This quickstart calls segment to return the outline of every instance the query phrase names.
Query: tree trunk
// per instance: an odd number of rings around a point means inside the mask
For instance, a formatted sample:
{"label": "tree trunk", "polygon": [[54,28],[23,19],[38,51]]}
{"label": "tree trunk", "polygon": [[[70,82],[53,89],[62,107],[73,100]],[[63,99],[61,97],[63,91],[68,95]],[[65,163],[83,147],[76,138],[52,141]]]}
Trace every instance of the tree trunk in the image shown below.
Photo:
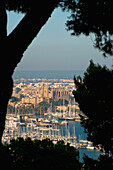
{"label": "tree trunk", "polygon": [[2,137],[5,126],[5,121],[7,110],[7,106],[8,102],[11,97],[13,89],[13,82],[12,78],[4,75],[4,79],[1,79],[0,82],[0,142],[2,141]]}
{"label": "tree trunk", "polygon": [[[12,75],[14,71],[15,68],[20,61],[23,56],[24,52],[31,43],[45,23],[47,22],[53,11],[58,4],[60,0],[48,0],[43,3],[39,3],[36,7],[29,11],[22,20],[12,32],[11,34],[7,36],[7,16],[5,6],[3,2],[4,2],[3,0],[0,4],[0,40],[1,54],[3,54],[3,57],[1,57],[0,74],[1,72],[0,79],[0,141],[1,143],[3,133],[5,126],[5,121],[7,109],[8,102],[11,97],[13,89],[13,84]],[[6,72],[4,74],[3,70],[4,71]]]}
{"label": "tree trunk", "polygon": [[46,23],[51,16],[52,13],[56,6],[58,5],[59,1],[60,0],[47,0],[43,3],[45,4],[39,2],[39,5],[38,2],[36,8],[34,8],[27,13],[17,26],[10,34],[8,37],[8,44],[10,44],[9,51],[9,53],[12,53],[11,51],[13,51],[13,54],[10,58],[11,61],[12,59],[11,66],[13,71],[17,65],[21,60],[21,59],[23,56],[23,54],[28,47],[30,45],[34,38],[35,38],[42,28]]}

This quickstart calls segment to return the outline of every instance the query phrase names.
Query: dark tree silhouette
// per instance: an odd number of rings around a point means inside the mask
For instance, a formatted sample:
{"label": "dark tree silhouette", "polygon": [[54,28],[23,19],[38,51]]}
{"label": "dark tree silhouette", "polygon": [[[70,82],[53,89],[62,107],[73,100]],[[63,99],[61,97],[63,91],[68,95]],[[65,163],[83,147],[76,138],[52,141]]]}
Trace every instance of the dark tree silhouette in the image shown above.
{"label": "dark tree silhouette", "polygon": [[[6,168],[14,170],[16,169],[19,170],[42,170],[42,168],[47,169],[47,168],[51,170],[56,168],[57,169],[63,169],[70,170],[74,169],[78,170],[81,169],[81,165],[82,165],[79,161],[79,152],[73,147],[68,144],[66,145],[65,146],[63,141],[58,141],[57,144],[53,144],[53,143],[51,140],[47,139],[41,140],[43,141],[37,140],[32,141],[30,138],[28,138],[24,140],[23,138],[19,138],[16,140],[12,140],[10,144],[0,146],[0,155],[2,155],[2,161],[3,159],[2,165]],[[9,164],[7,167],[6,161],[6,157]]]}
{"label": "dark tree silhouette", "polygon": [[65,0],[65,3],[61,3],[61,6],[63,10],[71,11],[71,14],[67,22],[67,29],[69,32],[70,30],[72,35],[78,36],[82,33],[86,35],[87,36],[91,33],[93,33],[93,35],[91,35],[94,43],[94,47],[98,48],[101,51],[103,51],[104,56],[108,56],[105,54],[113,55],[113,25],[111,19],[113,15],[113,1],[111,0],[92,0],[94,1],[88,0]]}
{"label": "dark tree silhouette", "polygon": [[[38,33],[44,24],[46,23],[52,12],[59,3],[63,10],[67,10],[71,11],[71,15],[70,19],[67,23],[68,30],[73,30],[72,35],[79,35],[82,33],[89,36],[89,33],[94,33],[95,37],[95,43],[94,41],[95,46],[104,51],[104,55],[107,53],[111,55],[113,54],[112,41],[113,27],[111,23],[111,19],[113,15],[113,4],[112,0],[97,0],[93,1],[87,0],[41,0],[38,1],[34,0],[2,0],[0,3],[0,41],[1,53],[0,82],[0,115],[1,113],[0,120],[0,141],[2,136],[4,128],[5,122],[5,118],[7,107],[8,101],[11,97],[13,85],[12,75],[16,66],[20,62],[24,52]],[[13,31],[7,37],[7,17],[6,10],[18,12],[25,13],[24,17]]]}
{"label": "dark tree silhouette", "polygon": [[76,87],[76,91],[73,92],[75,99],[79,104],[79,107],[88,118],[86,120],[83,116],[82,119],[82,125],[85,129],[85,130],[88,135],[88,139],[94,143],[94,145],[98,146],[99,145],[104,149],[106,154],[109,154],[109,151],[113,156],[113,70],[108,69],[104,66],[96,65],[91,61],[90,60],[90,64],[85,73],[83,79],[79,77],[77,79],[75,76],[74,80]]}
{"label": "dark tree silhouette", "polygon": [[[51,15],[51,14],[60,1],[58,0],[43,0],[45,1],[39,0],[41,1],[31,0],[3,0],[1,1],[0,2],[0,39],[1,55],[0,76],[0,142],[1,140],[5,123],[5,119],[7,107],[8,102],[12,94],[13,84],[12,75],[13,73],[15,68],[20,61],[22,57],[24,52],[38,33],[42,27],[47,21]],[[25,13],[24,17],[13,31],[7,36],[7,17],[6,10],[12,11],[11,10],[18,12]]]}

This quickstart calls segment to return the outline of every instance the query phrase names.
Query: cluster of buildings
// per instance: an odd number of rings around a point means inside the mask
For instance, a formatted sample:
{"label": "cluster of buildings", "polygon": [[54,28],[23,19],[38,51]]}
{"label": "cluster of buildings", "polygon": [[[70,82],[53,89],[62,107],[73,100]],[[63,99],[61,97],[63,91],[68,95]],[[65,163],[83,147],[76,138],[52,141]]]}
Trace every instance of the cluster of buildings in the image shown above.
{"label": "cluster of buildings", "polygon": [[22,103],[31,103],[35,105],[39,104],[40,102],[44,101],[49,103],[50,101],[50,99],[52,99],[56,101],[58,101],[60,99],[64,99],[68,101],[69,101],[69,97],[70,97],[68,89],[66,91],[65,87],[60,87],[60,86],[56,88],[52,87],[51,87],[47,84],[45,85],[42,83],[41,87],[37,87],[33,85],[30,86],[32,87],[29,86],[25,88],[24,87],[24,91],[27,92],[25,93],[30,95],[28,96],[27,96],[24,98],[22,98]]}
{"label": "cluster of buildings", "polygon": [[[19,105],[26,104],[26,103],[33,104],[35,106],[36,106],[41,102],[45,101],[45,102],[49,103],[52,101],[50,100],[58,101],[59,99],[66,100],[69,102],[70,98],[72,98],[73,97],[72,92],[73,88],[74,90],[74,85],[73,80],[64,80],[64,81],[62,80],[58,82],[54,80],[50,81],[42,82],[44,81],[36,82],[34,83],[32,79],[30,83],[26,82],[16,83],[13,90],[13,94],[12,96],[20,100],[17,101],[19,102],[15,102]],[[12,104],[12,100],[10,100],[10,104]]]}

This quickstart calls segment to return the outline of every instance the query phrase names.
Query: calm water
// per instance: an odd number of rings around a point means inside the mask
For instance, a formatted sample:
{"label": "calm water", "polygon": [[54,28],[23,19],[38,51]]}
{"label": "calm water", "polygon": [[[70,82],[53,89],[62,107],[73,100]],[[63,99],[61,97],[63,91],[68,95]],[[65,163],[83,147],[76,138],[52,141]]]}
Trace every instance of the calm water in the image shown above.
{"label": "calm water", "polygon": [[[83,139],[83,140],[87,139],[87,135],[88,134],[84,133],[84,128],[82,127],[81,126],[80,122],[74,122],[76,121],[70,122],[72,121],[68,122],[68,124],[70,131],[70,136],[73,136],[73,131],[75,127],[75,134],[77,138],[78,143],[79,141],[79,139]],[[96,150],[97,149],[92,150],[88,150],[85,148],[80,148],[79,151],[80,160],[82,163],[83,159],[82,159],[85,153],[88,157],[95,159],[99,159],[98,158],[100,154],[100,151]]]}
{"label": "calm water", "polygon": [[[87,139],[87,135],[88,134],[84,133],[84,128],[82,127],[81,126],[80,122],[70,121],[68,121],[68,126],[66,127],[65,125],[58,128],[62,129],[61,130],[63,136],[67,135],[66,134],[66,130],[67,128],[70,133],[70,136],[72,136],[76,135],[77,139],[77,141],[78,143],[80,138],[81,139],[86,140]],[[96,150],[97,149],[92,150],[88,150],[85,148],[80,148],[79,151],[80,160],[82,163],[83,159],[82,159],[85,153],[88,157],[95,159],[99,159],[98,158],[100,154],[100,151]],[[63,128],[63,129],[60,128],[64,127]]]}
{"label": "calm water", "polygon": [[30,78],[31,79],[35,78],[36,79],[40,78],[43,79],[41,78],[52,79],[73,79],[74,77],[74,75],[79,76],[79,75],[83,77],[83,75],[84,71],[82,70],[75,70],[71,71],[15,71],[13,75],[13,78],[16,79],[24,78],[26,79]]}

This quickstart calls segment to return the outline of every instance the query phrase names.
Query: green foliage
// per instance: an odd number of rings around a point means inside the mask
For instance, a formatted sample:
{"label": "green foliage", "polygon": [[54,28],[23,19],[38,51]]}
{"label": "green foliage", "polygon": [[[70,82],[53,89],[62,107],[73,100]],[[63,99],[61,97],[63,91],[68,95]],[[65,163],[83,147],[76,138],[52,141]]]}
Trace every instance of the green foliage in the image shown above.
{"label": "green foliage", "polygon": [[111,23],[111,19],[113,15],[113,1],[111,0],[92,0],[94,1],[88,0],[65,0],[65,4],[64,2],[61,2],[60,4],[63,10],[66,10],[71,12],[71,14],[67,22],[67,29],[69,32],[70,30],[72,35],[78,36],[82,33],[87,36],[91,34],[89,33],[94,33],[92,37],[93,39],[94,46],[100,50],[104,52],[104,56],[106,56],[106,54],[113,55],[113,47],[112,43],[113,39],[112,34],[113,36],[113,26]]}
{"label": "green foliage", "polygon": [[79,163],[79,153],[72,147],[68,145],[63,145],[65,144],[61,141],[59,141],[55,146],[52,141],[48,139],[42,140],[43,141],[37,140],[31,141],[30,137],[24,140],[23,138],[19,138],[16,140],[12,140],[10,145],[6,145],[2,147],[7,150],[8,155],[10,155],[10,160],[12,163],[12,168],[15,169],[33,170],[38,169],[38,170],[43,168],[46,169],[70,169],[80,169],[81,165],[81,163]]}
{"label": "green foliage", "polygon": [[82,125],[85,129],[88,135],[88,139],[94,143],[94,145],[96,145],[100,144],[103,149],[104,149],[108,154],[110,150],[113,155],[113,71],[106,68],[105,66],[103,67],[94,64],[93,61],[90,61],[90,65],[87,70],[84,74],[84,78],[83,79],[74,77],[74,80],[76,88],[76,91],[73,92],[75,99],[79,104],[79,106],[81,110],[88,118],[89,119],[84,119],[82,116]]}
{"label": "green foliage", "polygon": [[[34,105],[30,103],[27,105],[27,103],[25,103],[26,105],[23,104],[23,105],[16,108],[16,111],[19,113],[33,113],[35,112],[36,114],[40,113],[41,110],[41,113],[44,113],[48,111],[48,107],[49,109],[52,105],[52,112],[56,112],[56,107],[62,105],[63,105],[63,100],[59,99],[58,101],[51,100],[50,102],[52,103],[48,103],[44,101],[39,103],[38,105],[34,106]],[[8,106],[8,113],[15,113],[15,108],[13,106],[9,105]],[[20,99],[15,97],[12,97],[11,100],[12,102],[16,102],[20,101]],[[65,105],[68,105],[68,101],[65,100],[64,103],[65,101]]]}

